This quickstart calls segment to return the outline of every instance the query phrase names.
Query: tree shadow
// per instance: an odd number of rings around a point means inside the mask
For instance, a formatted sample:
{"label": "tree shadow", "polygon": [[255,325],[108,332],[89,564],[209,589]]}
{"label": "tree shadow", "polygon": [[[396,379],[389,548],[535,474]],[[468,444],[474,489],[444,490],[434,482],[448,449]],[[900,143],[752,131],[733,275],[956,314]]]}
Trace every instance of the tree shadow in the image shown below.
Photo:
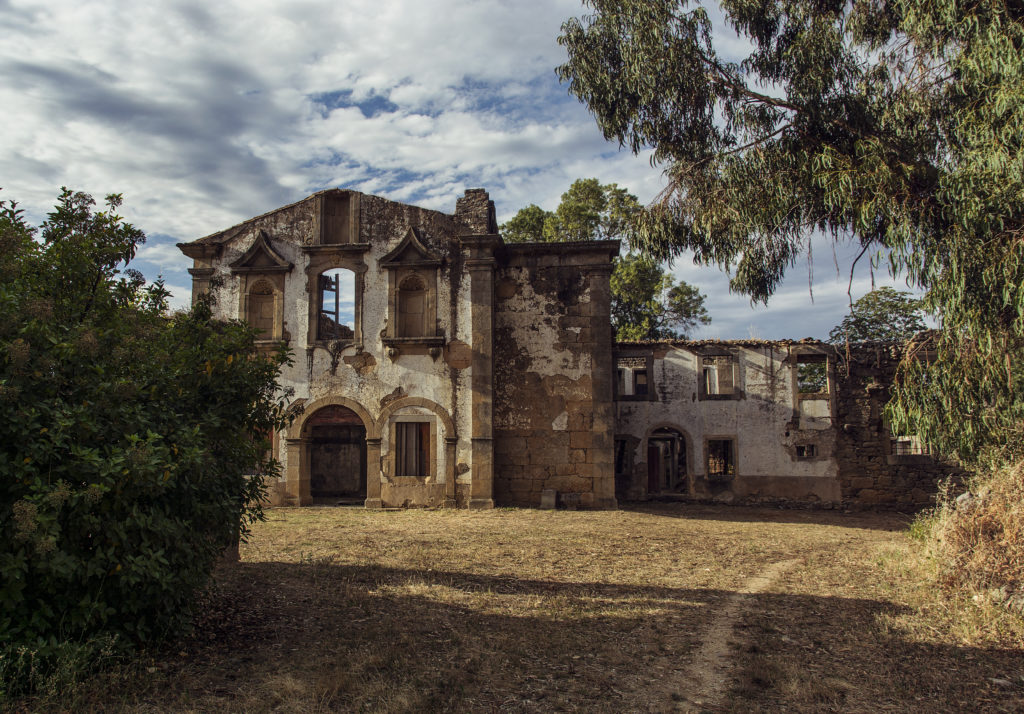
{"label": "tree shadow", "polygon": [[[732,633],[741,645],[731,653],[736,665],[729,698],[749,709],[795,706],[797,712],[877,704],[864,710],[935,711],[989,690],[989,681],[1023,665],[1019,652],[912,643],[879,623],[883,617],[906,611],[888,601],[786,594],[743,595],[727,590],[548,580],[431,569],[339,564],[323,559],[304,563],[240,563],[221,571],[218,590],[205,602],[194,634],[164,654],[152,689],[157,706],[256,711],[291,709],[403,711],[664,711],[687,696],[687,670],[707,628],[729,598],[738,599],[740,616]],[[1018,682],[1002,694],[1016,697]]]}
{"label": "tree shadow", "polygon": [[619,502],[619,510],[662,517],[696,520],[755,523],[785,523],[823,525],[881,531],[904,531],[914,519],[914,515],[892,511],[851,511],[804,508],[786,508],[759,506],[731,506],[684,502],[632,501]]}

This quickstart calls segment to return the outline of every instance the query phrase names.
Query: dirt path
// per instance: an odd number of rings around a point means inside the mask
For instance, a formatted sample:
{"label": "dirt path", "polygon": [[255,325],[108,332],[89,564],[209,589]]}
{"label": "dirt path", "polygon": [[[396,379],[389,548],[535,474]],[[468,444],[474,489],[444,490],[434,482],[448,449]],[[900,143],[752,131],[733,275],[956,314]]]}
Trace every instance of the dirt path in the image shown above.
{"label": "dirt path", "polygon": [[782,573],[798,563],[798,558],[774,563],[759,574],[750,578],[728,599],[704,634],[702,645],[694,655],[681,687],[685,694],[676,707],[676,711],[712,711],[716,709],[727,689],[733,668],[730,653],[731,646],[735,641],[734,628],[750,596],[764,592]]}

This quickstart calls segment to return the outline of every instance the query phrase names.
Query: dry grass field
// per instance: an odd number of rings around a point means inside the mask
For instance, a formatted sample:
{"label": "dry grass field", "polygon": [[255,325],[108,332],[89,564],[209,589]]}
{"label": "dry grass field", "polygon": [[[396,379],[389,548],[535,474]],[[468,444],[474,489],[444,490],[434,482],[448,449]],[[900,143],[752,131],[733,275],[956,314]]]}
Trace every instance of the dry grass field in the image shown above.
{"label": "dry grass field", "polygon": [[274,509],[241,550],[241,563],[223,568],[203,607],[194,635],[148,661],[112,671],[57,706],[78,711],[189,712],[477,712],[751,712],[855,712],[1024,711],[1024,657],[1017,641],[985,624],[951,635],[907,572],[907,518],[899,516],[658,504],[607,513],[499,509],[489,512],[435,510],[369,511],[359,508]]}

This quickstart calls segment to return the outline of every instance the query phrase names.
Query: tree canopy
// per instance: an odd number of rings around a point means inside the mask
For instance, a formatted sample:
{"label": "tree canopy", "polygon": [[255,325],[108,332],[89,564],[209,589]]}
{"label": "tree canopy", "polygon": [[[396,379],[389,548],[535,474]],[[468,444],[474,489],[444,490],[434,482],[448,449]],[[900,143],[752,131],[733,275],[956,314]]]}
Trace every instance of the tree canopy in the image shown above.
{"label": "tree canopy", "polygon": [[711,19],[703,7],[688,0],[586,0],[594,14],[566,21],[560,40],[569,54],[558,74],[593,113],[605,136],[637,152],[653,146],[655,162],[663,166],[670,182],[660,200],[638,215],[634,245],[659,258],[693,250],[698,261],[730,268],[732,288],[766,302],[786,272],[809,247],[812,231],[824,231],[838,241],[853,240],[865,254],[880,255],[913,285],[926,290],[925,306],[945,326],[936,342],[906,359],[889,413],[896,429],[917,431],[942,450],[974,461],[990,453],[1012,458],[1024,449],[1024,273],[1024,12],[1013,3],[956,3],[951,0],[720,1],[725,21],[750,46],[749,54],[738,61],[725,58],[714,45]]}
{"label": "tree canopy", "polygon": [[196,591],[204,586],[216,560],[258,514],[263,475],[276,472],[266,436],[287,421],[276,378],[286,352],[262,358],[254,352],[255,332],[241,323],[212,320],[209,302],[202,301],[191,310],[168,314],[168,293],[159,281],[148,286],[140,273],[124,268],[145,236],[115,214],[121,197],[108,196],[106,210],[96,212],[90,196],[65,190],[37,234],[14,203],[0,202],[0,506],[0,643],[28,648],[27,665],[36,666],[64,642],[83,644],[102,637],[131,645],[175,634],[186,620]]}
{"label": "tree canopy", "polygon": [[[710,323],[711,319],[704,306],[705,295],[684,281],[676,281],[658,260],[628,252],[615,260],[611,281],[613,329],[618,340],[686,339],[698,325]],[[614,184],[601,184],[597,178],[577,179],[563,195],[556,211],[547,211],[532,203],[525,207],[500,228],[507,242],[549,242],[623,239],[629,244],[629,232],[637,216],[643,209],[634,195]]]}
{"label": "tree canopy", "polygon": [[927,328],[924,321],[923,300],[915,297],[909,292],[896,290],[886,286],[871,291],[854,302],[850,311],[837,326],[830,331],[829,341],[835,343],[850,341],[896,341],[905,342]]}

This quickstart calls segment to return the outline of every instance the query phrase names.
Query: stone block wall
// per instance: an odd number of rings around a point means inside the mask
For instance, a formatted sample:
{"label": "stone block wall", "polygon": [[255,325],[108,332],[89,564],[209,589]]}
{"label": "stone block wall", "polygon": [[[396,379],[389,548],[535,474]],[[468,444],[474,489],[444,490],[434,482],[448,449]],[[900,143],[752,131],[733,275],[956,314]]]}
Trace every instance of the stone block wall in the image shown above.
{"label": "stone block wall", "polygon": [[503,250],[495,276],[494,345],[494,496],[496,504],[540,506],[542,491],[554,489],[563,503],[575,502],[584,507],[606,508],[615,507],[613,449],[614,430],[611,385],[612,335],[608,320],[610,260],[619,251],[617,242],[585,244],[512,245]]}
{"label": "stone block wall", "polygon": [[892,382],[900,359],[898,348],[890,344],[863,343],[851,345],[848,360],[844,349],[840,349],[838,357],[836,408],[836,458],[843,505],[868,508],[881,507],[915,510],[932,505],[940,483],[947,479],[960,480],[966,473],[956,465],[933,455],[892,455],[892,433],[884,417],[884,408],[889,399],[889,386]]}

